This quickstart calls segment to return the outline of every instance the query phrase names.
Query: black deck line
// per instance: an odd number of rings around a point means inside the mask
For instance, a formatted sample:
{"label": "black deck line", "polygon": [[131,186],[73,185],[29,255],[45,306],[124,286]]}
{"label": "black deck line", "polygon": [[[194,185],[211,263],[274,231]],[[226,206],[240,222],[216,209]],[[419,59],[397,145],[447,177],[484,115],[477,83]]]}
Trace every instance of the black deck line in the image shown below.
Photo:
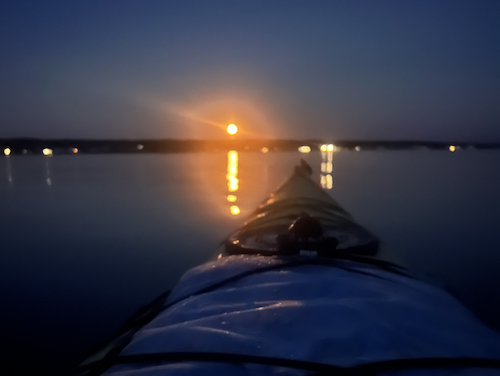
{"label": "black deck line", "polygon": [[189,352],[175,352],[171,353],[160,353],[129,355],[119,356],[115,364],[181,362],[189,361],[212,362],[235,363],[248,363],[271,366],[301,369],[308,371],[313,371],[318,375],[330,374],[339,376],[346,375],[374,375],[379,372],[394,370],[416,369],[429,368],[500,368],[500,359],[470,358],[419,358],[399,359],[370,363],[349,367],[338,366],[315,362],[299,360],[270,357],[237,354],[200,352],[193,353]]}
{"label": "black deck line", "polygon": [[[476,358],[447,358],[439,357],[437,358],[417,358],[397,359],[363,364],[347,368],[347,370],[351,372],[349,375],[358,375],[369,376],[376,375],[380,372],[396,370],[421,369],[439,369],[448,368],[452,369],[461,368],[483,368],[500,369],[500,359]],[[332,373],[328,371],[320,371],[309,376],[322,376],[331,375]]]}
{"label": "black deck line", "polygon": [[248,363],[271,366],[301,369],[309,371],[322,372],[335,372],[336,375],[351,374],[345,373],[347,369],[343,367],[307,361],[270,357],[248,355],[240,354],[200,352],[174,352],[172,353],[161,353],[147,354],[127,355],[119,356],[115,364],[134,363],[152,363],[196,361],[205,362],[240,363]]}

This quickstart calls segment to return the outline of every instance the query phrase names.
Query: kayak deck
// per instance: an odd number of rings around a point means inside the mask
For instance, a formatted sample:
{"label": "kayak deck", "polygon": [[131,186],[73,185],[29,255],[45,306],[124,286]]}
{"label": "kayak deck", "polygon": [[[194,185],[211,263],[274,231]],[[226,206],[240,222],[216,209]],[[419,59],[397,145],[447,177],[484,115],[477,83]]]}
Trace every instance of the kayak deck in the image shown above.
{"label": "kayak deck", "polygon": [[[162,310],[154,319],[135,334],[130,342],[113,361],[105,375],[111,376],[223,374],[244,375],[278,374],[283,375],[310,375],[310,371],[337,371],[341,374],[371,375],[370,366],[387,363],[390,371],[391,362],[399,361],[409,369],[397,374],[426,375],[425,369],[418,372],[419,360],[434,361],[433,375],[449,374],[436,359],[446,359],[453,367],[453,362],[460,364],[462,358],[474,358],[478,365],[482,359],[491,359],[489,365],[493,367],[500,353],[500,341],[497,334],[487,329],[453,298],[443,291],[413,278],[383,270],[372,265],[345,260],[316,260],[297,256],[285,258],[240,255],[225,257],[193,269],[186,273],[165,302]],[[481,369],[471,369],[468,375],[482,375]],[[340,372],[353,369],[352,373]],[[362,372],[364,366],[369,372]]]}

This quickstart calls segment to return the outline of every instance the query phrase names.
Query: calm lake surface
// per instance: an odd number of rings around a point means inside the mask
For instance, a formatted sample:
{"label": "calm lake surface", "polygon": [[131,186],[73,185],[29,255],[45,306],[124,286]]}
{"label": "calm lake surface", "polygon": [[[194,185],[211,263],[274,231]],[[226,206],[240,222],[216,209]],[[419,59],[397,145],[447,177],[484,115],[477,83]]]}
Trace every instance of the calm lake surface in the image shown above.
{"label": "calm lake surface", "polygon": [[[306,159],[315,170],[315,178],[328,187],[328,175],[333,175],[332,196],[363,225],[379,236],[389,247],[398,252],[412,269],[437,279],[482,320],[500,331],[500,219],[500,151],[461,150],[456,152],[423,150],[401,151],[340,151],[334,153],[333,174],[324,166],[323,181],[320,175],[322,153],[241,153],[231,156],[224,152],[210,154],[130,155],[92,155],[16,156],[0,157],[0,222],[1,244],[0,261],[1,337],[8,350],[2,353],[2,367],[12,367],[6,374],[44,373],[65,374],[94,346],[110,336],[136,309],[172,287],[185,270],[208,259],[226,235],[241,224],[247,214],[289,174],[300,158]],[[236,195],[236,202],[228,203],[228,194]]]}

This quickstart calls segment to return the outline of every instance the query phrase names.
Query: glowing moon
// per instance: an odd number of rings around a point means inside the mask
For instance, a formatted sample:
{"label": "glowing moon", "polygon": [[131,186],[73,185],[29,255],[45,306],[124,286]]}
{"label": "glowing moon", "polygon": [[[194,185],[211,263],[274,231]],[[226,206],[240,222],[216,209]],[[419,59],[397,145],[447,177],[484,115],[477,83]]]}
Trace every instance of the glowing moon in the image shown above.
{"label": "glowing moon", "polygon": [[229,124],[227,128],[227,130],[228,134],[233,135],[237,133],[238,131],[238,129],[236,125],[234,124]]}

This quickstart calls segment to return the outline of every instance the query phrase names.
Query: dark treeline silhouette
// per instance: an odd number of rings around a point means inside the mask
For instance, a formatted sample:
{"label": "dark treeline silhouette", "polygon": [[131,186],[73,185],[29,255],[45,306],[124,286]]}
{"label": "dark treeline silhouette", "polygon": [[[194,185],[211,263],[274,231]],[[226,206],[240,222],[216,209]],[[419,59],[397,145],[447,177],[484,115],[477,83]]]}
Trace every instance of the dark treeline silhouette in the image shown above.
{"label": "dark treeline silhouette", "polygon": [[[39,154],[46,148],[50,148],[56,154],[89,153],[95,154],[106,153],[172,153],[195,152],[212,152],[232,150],[243,151],[259,151],[266,149],[271,152],[276,151],[295,151],[298,147],[306,145],[311,147],[311,151],[319,151],[321,145],[326,141],[316,140],[278,140],[256,139],[211,140],[147,139],[111,140],[101,139],[49,139],[27,138],[13,138],[9,139],[0,139],[0,147],[3,149],[9,148],[12,155]],[[433,149],[449,149],[452,144],[457,150],[470,148],[483,149],[500,149],[500,143],[443,142],[427,141],[395,141],[331,140],[327,142],[344,149],[369,150],[385,149],[390,150],[399,150],[424,148]]]}

